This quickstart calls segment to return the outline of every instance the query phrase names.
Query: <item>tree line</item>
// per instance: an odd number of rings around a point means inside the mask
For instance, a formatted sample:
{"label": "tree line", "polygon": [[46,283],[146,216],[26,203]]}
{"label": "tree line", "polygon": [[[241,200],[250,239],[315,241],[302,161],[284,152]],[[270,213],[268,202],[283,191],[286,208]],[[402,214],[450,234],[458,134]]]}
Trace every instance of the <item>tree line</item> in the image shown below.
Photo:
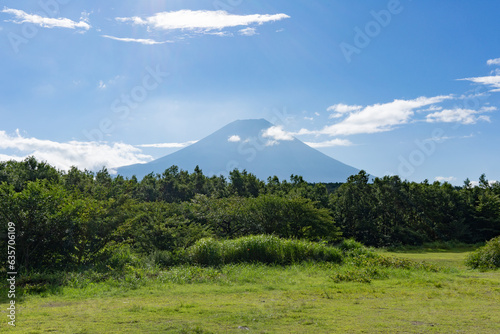
{"label": "tree line", "polygon": [[[249,235],[266,234],[286,238],[303,239],[333,244],[344,238],[351,238],[371,246],[417,245],[432,241],[459,241],[469,243],[483,242],[500,234],[500,187],[498,183],[490,184],[484,175],[479,178],[479,186],[473,186],[468,179],[461,188],[445,183],[425,181],[421,183],[405,181],[394,175],[371,179],[365,171],[350,177],[342,184],[309,184],[300,176],[292,175],[289,180],[280,180],[275,176],[263,181],[247,171],[232,170],[228,179],[222,176],[206,177],[198,167],[191,173],[172,166],[160,174],[149,174],[142,179],[113,176],[104,168],[96,173],[74,167],[65,173],[31,157],[20,162],[10,161],[0,163],[0,220],[2,249],[6,249],[8,221],[16,225],[17,264],[25,270],[49,269],[88,268],[101,264],[108,266],[117,259],[117,254],[134,254],[142,256],[163,252],[173,255],[205,237],[231,239]],[[3,264],[5,255],[3,251],[0,255]]]}

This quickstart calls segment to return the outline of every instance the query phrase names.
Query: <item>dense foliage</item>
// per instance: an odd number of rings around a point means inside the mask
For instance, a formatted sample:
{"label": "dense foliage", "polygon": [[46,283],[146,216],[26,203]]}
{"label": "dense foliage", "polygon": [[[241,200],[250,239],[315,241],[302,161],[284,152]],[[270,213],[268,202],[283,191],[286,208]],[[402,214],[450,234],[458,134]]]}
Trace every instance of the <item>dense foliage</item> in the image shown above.
{"label": "dense foliage", "polygon": [[[142,179],[114,177],[105,169],[95,173],[74,168],[64,173],[32,157],[20,162],[11,161],[0,163],[0,203],[1,249],[6,249],[7,222],[14,222],[16,231],[17,261],[23,270],[83,268],[97,267],[112,268],[121,266],[135,258],[157,257],[169,263],[183,252],[205,240],[228,240],[254,235],[270,235],[287,239],[297,239],[334,244],[342,238],[351,238],[371,246],[417,245],[425,242],[454,240],[471,243],[486,241],[500,234],[500,184],[489,184],[483,174],[477,187],[467,180],[463,187],[454,187],[447,183],[419,183],[403,181],[396,176],[371,179],[364,171],[352,176],[343,184],[309,184],[299,176],[292,175],[289,181],[270,176],[265,182],[245,171],[232,170],[229,178],[205,176],[199,168],[190,173],[173,166],[160,174],[149,174]],[[5,263],[6,252],[0,252],[1,261]]]}
{"label": "dense foliage", "polygon": [[500,268],[500,235],[488,241],[485,246],[478,249],[470,254],[467,259],[466,262],[469,267],[483,269],[495,269]]}

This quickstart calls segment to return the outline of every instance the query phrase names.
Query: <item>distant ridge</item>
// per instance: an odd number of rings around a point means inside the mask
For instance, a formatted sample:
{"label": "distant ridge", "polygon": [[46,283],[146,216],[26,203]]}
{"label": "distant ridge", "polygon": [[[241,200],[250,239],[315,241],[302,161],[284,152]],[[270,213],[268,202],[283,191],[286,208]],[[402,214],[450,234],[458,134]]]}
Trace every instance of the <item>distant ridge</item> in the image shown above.
{"label": "distant ridge", "polygon": [[136,164],[117,168],[118,174],[126,177],[137,176],[139,179],[150,173],[163,173],[165,169],[175,165],[184,170],[191,171],[198,165],[206,176],[223,175],[227,177],[231,171],[237,168],[241,171],[245,169],[264,181],[270,176],[278,176],[280,180],[289,179],[292,174],[302,176],[308,182],[345,182],[350,175],[357,174],[359,170],[332,158],[305,144],[297,139],[272,142],[273,138],[263,137],[264,131],[274,125],[264,119],[250,119],[248,120],[239,120],[232,122],[210,135],[191,145],[173,153],[145,164]]}

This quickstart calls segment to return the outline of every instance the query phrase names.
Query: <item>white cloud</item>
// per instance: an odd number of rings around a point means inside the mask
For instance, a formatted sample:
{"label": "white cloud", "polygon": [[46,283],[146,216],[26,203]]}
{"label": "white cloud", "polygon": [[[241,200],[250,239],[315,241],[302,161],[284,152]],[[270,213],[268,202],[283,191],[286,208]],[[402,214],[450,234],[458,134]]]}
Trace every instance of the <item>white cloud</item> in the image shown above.
{"label": "white cloud", "polygon": [[143,39],[125,38],[121,38],[108,35],[101,35],[102,37],[114,40],[125,42],[131,42],[138,43],[146,45],[154,45],[159,44],[170,43],[173,41],[166,41],[160,42],[150,39]]}
{"label": "white cloud", "polygon": [[475,77],[460,79],[457,80],[462,80],[469,81],[487,86],[489,86],[492,88],[491,92],[500,92],[500,75],[491,75],[493,76]]}
{"label": "white cloud", "polygon": [[355,105],[348,105],[340,103],[331,106],[327,108],[327,111],[332,111],[340,113],[344,113],[356,111],[357,111],[364,107],[363,106]]}
{"label": "white cloud", "polygon": [[251,24],[262,24],[266,22],[271,22],[289,18],[286,14],[263,15],[259,14],[247,15],[242,15],[230,14],[223,10],[216,11],[200,10],[196,11],[188,10],[178,10],[180,11],[162,12],[158,13],[152,16],[143,18],[139,17],[119,17],[115,19],[120,22],[128,22],[137,25],[144,25],[159,30],[173,30],[177,29],[196,30],[203,30],[207,31],[214,30],[219,30],[230,27],[243,26],[247,26]]}
{"label": "white cloud", "polygon": [[17,161],[21,161],[25,159],[27,157],[25,156],[20,156],[10,155],[0,154],[0,161],[10,161],[12,160]]}
{"label": "white cloud", "polygon": [[456,180],[456,177],[451,176],[449,177],[445,177],[439,176],[434,178],[436,179],[434,180],[441,182],[451,182]]}
{"label": "white cloud", "polygon": [[[474,187],[479,187],[479,181],[470,181],[471,186]],[[490,180],[492,181],[488,181],[488,183],[491,187],[492,186],[498,183],[498,181],[494,180]]]}
{"label": "white cloud", "polygon": [[288,132],[284,131],[282,126],[272,126],[262,132],[262,137],[265,138],[270,138],[265,145],[268,146],[272,146],[280,143],[278,142],[280,141],[290,141],[294,140],[293,134]]}
{"label": "white cloud", "polygon": [[447,109],[437,112],[426,115],[426,121],[430,123],[439,122],[452,123],[471,124],[475,124],[478,120],[488,121],[489,123],[490,120],[488,116],[480,115],[481,113],[493,111],[497,109],[496,107],[483,107],[482,109],[478,110],[465,109],[463,108]]}
{"label": "white cloud", "polygon": [[482,112],[490,112],[498,110],[498,108],[494,106],[484,106],[479,110]]}
{"label": "white cloud", "polygon": [[478,91],[471,93],[466,93],[456,97],[456,99],[461,100],[470,100],[478,98],[486,98],[490,96],[491,95],[486,92],[476,92]]}
{"label": "white cloud", "polygon": [[219,31],[215,32],[211,31],[201,31],[202,34],[207,35],[213,35],[221,37],[230,37],[234,36],[231,32],[223,31]]}
{"label": "white cloud", "polygon": [[72,166],[76,166],[82,169],[97,170],[105,166],[110,168],[151,161],[152,157],[148,155],[142,154],[140,149],[130,145],[121,143],[115,143],[111,144],[105,143],[72,141],[63,143],[33,138],[29,138],[21,136],[19,130],[15,136],[8,135],[5,131],[0,131],[0,149],[12,149],[20,151],[25,157],[11,156],[17,160],[33,155],[40,160],[45,161],[58,168],[63,170],[67,170]]}
{"label": "white cloud", "polygon": [[345,119],[338,123],[325,127],[321,130],[317,131],[311,131],[304,129],[300,130],[297,134],[326,134],[331,136],[344,135],[348,135],[373,133],[389,131],[402,124],[408,123],[414,114],[416,109],[435,104],[453,97],[449,95],[447,96],[425,97],[421,97],[411,100],[395,100],[391,102],[383,104],[376,104],[364,107],[355,106],[337,105],[328,108],[335,111],[339,110],[343,113],[349,113]]}
{"label": "white cloud", "polygon": [[148,144],[136,145],[137,147],[148,148],[182,148],[188,146],[197,142],[198,141],[187,141],[189,142],[179,143],[166,143]]}
{"label": "white cloud", "polygon": [[327,108],[327,111],[335,112],[331,114],[330,113],[329,118],[338,118],[342,117],[348,113],[356,111],[359,111],[364,106],[354,105],[348,105],[340,103],[331,106]]}
{"label": "white cloud", "polygon": [[500,58],[495,58],[497,59],[491,59],[487,60],[487,65],[500,65]]}
{"label": "white cloud", "polygon": [[334,114],[330,114],[329,117],[330,119],[335,118],[340,118],[344,116],[346,114],[340,113],[332,113]]}
{"label": "white cloud", "polygon": [[434,141],[438,143],[441,143],[448,140],[457,139],[466,139],[475,137],[475,136],[472,132],[470,135],[458,136],[436,136],[426,139],[428,141]]}
{"label": "white cloud", "polygon": [[239,30],[240,35],[247,36],[253,36],[259,34],[256,31],[256,29],[251,27],[247,27],[247,28]]}
{"label": "white cloud", "polygon": [[81,28],[79,29],[89,30],[92,26],[87,22],[88,14],[82,13],[82,19],[78,22],[73,21],[67,18],[52,18],[44,17],[37,15],[29,14],[21,10],[13,9],[5,7],[1,12],[14,15],[15,19],[11,21],[17,24],[27,23],[31,23],[45,28],[63,28],[74,29]]}
{"label": "white cloud", "polygon": [[241,140],[240,136],[236,135],[233,135],[228,138],[228,142],[240,142]]}
{"label": "white cloud", "polygon": [[292,134],[285,131],[284,131],[282,126],[274,126],[267,129],[263,131],[262,137],[267,138],[271,138],[278,141],[290,141],[294,139],[294,138]]}
{"label": "white cloud", "polygon": [[435,111],[439,111],[443,109],[443,107],[434,105],[429,106],[431,107],[421,110],[418,111],[421,112],[426,112]]}
{"label": "white cloud", "polygon": [[315,148],[333,147],[336,146],[350,146],[354,144],[350,141],[346,139],[341,139],[337,138],[332,140],[320,142],[304,142],[309,146]]}
{"label": "white cloud", "polygon": [[[116,85],[119,82],[125,78],[124,76],[120,75],[116,75],[116,76],[106,81],[102,80],[99,80],[97,87],[102,90],[106,89],[110,86]],[[77,81],[73,81],[73,83],[77,86],[81,84],[81,82]]]}

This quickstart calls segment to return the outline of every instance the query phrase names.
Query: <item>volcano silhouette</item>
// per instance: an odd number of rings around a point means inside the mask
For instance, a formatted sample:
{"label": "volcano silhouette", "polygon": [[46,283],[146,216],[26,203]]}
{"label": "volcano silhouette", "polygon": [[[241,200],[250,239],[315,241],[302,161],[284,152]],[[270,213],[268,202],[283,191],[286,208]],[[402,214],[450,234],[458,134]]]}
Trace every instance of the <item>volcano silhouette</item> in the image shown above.
{"label": "volcano silhouette", "polygon": [[294,137],[287,140],[276,140],[271,137],[264,136],[264,131],[274,126],[273,124],[264,119],[252,119],[248,120],[237,120],[225,126],[212,134],[185,148],[148,163],[125,166],[117,169],[118,174],[128,178],[134,175],[140,179],[150,173],[162,173],[168,168],[176,164],[180,169],[192,172],[196,166],[200,167],[206,176],[219,175],[228,176],[230,171],[236,168],[241,171],[245,170],[264,180],[271,176],[278,176],[280,180],[289,179],[291,175],[300,175],[308,182],[345,182],[350,175],[357,174],[359,170],[332,158],[307,145]]}

